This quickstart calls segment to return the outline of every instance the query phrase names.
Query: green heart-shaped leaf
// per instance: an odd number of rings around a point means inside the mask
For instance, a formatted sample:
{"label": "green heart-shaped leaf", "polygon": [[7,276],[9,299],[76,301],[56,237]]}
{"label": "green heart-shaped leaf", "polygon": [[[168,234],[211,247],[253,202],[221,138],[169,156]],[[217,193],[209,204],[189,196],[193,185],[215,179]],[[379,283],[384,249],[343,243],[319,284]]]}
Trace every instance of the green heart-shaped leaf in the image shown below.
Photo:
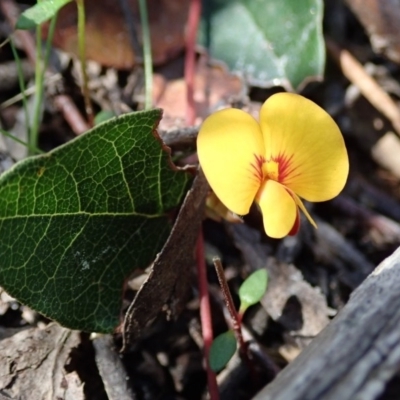
{"label": "green heart-shaped leaf", "polygon": [[268,274],[266,269],[260,269],[250,274],[242,284],[239,289],[239,296],[241,304],[240,307],[240,312],[242,313],[249,307],[257,303],[261,300],[265,293],[267,288],[268,280]]}
{"label": "green heart-shaped leaf", "polygon": [[230,360],[234,354],[237,346],[234,331],[230,330],[219,335],[215,338],[213,342],[210,350],[209,361],[210,367],[213,371],[217,372],[224,368]]}
{"label": "green heart-shaped leaf", "polygon": [[32,29],[44,22],[54,17],[58,10],[68,3],[73,0],[42,0],[42,1],[27,9],[21,14],[17,21],[15,28],[18,29],[25,30]]}
{"label": "green heart-shaped leaf", "polygon": [[209,49],[213,57],[223,61],[228,65],[229,69],[241,75],[253,86],[268,87],[280,85],[289,90],[296,90],[305,82],[311,79],[321,79],[324,70],[325,56],[325,50],[322,29],[323,5],[322,0],[209,0],[204,3],[204,15],[199,37],[201,43]]}
{"label": "green heart-shaped leaf", "polygon": [[165,212],[178,205],[186,189],[188,178],[186,174],[172,170],[168,155],[154,135],[155,128],[161,116],[160,110],[128,114],[101,124],[87,133],[47,154],[24,160],[5,173],[0,178],[0,285],[19,301],[70,328],[87,331],[110,332],[120,323],[120,312],[125,281],[135,268],[146,268],[168,237],[170,225]]}

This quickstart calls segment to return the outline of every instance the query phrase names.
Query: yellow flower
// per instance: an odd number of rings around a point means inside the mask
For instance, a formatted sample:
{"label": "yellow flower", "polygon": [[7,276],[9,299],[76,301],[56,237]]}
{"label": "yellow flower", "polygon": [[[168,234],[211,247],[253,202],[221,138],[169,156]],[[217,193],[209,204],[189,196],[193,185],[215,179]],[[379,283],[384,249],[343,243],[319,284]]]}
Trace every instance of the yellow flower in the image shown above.
{"label": "yellow flower", "polygon": [[295,234],[299,226],[299,208],[303,211],[313,226],[317,227],[302,203],[300,197],[308,201],[317,202],[329,200],[338,195],[343,188],[347,179],[349,166],[347,153],[342,135],[338,127],[331,117],[321,108],[311,101],[299,95],[286,93],[272,95],[263,105],[260,112],[260,122],[242,110],[234,109],[221,110],[208,117],[204,122],[200,130],[197,141],[198,157],[210,186],[218,197],[227,208],[238,215],[247,215],[254,200],[262,210],[265,231],[270,237],[281,238],[289,234]]}

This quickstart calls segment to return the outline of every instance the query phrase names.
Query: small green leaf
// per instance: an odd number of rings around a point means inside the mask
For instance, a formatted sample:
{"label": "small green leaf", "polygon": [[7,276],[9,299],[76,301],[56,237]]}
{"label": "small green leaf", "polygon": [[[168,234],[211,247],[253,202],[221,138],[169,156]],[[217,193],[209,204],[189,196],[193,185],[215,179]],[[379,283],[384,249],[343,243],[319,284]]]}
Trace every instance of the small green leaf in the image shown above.
{"label": "small green leaf", "polygon": [[241,303],[240,308],[240,312],[244,312],[248,307],[255,304],[259,302],[265,293],[267,288],[268,279],[268,275],[266,269],[261,269],[254,272],[250,275],[247,278],[242,284],[239,289],[239,295]]}
{"label": "small green leaf", "polygon": [[124,115],[99,125],[83,135],[49,153],[24,160],[0,176],[0,284],[10,295],[48,317],[69,328],[92,332],[112,332],[119,323],[125,282],[135,268],[146,268],[166,241],[171,228],[167,211],[177,206],[185,193],[188,181],[187,174],[172,169],[168,155],[154,136],[154,130],[161,116],[160,109]]}
{"label": "small green leaf", "polygon": [[113,111],[109,110],[103,110],[96,114],[94,121],[95,125],[97,125],[101,123],[116,117],[116,115]]}
{"label": "small green leaf", "polygon": [[[315,79],[321,79],[324,70],[325,56],[324,38],[322,32],[323,0],[317,0],[208,0],[204,5],[204,14],[199,37],[201,42],[210,52],[213,58],[224,61],[231,70],[242,75],[252,86],[267,87],[282,85],[289,90],[298,89],[306,80]],[[234,29],[231,27],[234,20]]]}
{"label": "small green leaf", "polygon": [[210,367],[213,371],[217,372],[224,368],[234,354],[236,350],[237,345],[235,336],[233,330],[228,331],[223,333],[216,337],[213,342],[210,351],[209,359]]}
{"label": "small green leaf", "polygon": [[18,19],[15,28],[25,30],[32,29],[44,22],[54,17],[58,10],[66,4],[72,0],[42,0],[42,1],[29,8],[22,13]]}

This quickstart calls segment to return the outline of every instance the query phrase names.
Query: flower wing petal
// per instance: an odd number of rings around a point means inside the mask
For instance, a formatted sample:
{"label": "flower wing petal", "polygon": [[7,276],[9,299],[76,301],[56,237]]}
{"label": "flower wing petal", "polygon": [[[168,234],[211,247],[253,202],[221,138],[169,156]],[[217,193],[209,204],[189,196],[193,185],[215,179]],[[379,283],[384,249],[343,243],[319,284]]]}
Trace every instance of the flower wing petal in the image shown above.
{"label": "flower wing petal", "polygon": [[225,109],[217,112],[208,117],[201,126],[197,140],[197,148],[200,164],[211,187],[217,196],[226,207],[235,213],[241,215],[247,214],[261,183],[260,178],[257,174],[257,156],[263,155],[264,149],[264,144],[259,124],[253,117],[241,110],[235,109]]}
{"label": "flower wing petal", "polygon": [[313,219],[304,205],[302,201],[294,192],[291,193],[297,205],[302,211],[305,215],[306,217],[313,227],[317,229],[317,225]]}
{"label": "flower wing petal", "polygon": [[295,201],[282,184],[272,180],[267,180],[261,189],[257,196],[257,201],[261,209],[263,217],[264,228],[268,236],[275,238],[281,238],[289,234],[296,221],[297,213],[297,207]]}
{"label": "flower wing petal", "polygon": [[343,189],[348,175],[349,165],[347,153],[342,134],[333,119],[321,108],[311,101],[299,95],[286,93],[280,93],[272,96],[265,102],[260,111],[260,123],[264,138],[267,160],[271,158],[278,161],[280,166],[279,175],[279,181],[301,197],[310,201],[324,201],[333,198]]}

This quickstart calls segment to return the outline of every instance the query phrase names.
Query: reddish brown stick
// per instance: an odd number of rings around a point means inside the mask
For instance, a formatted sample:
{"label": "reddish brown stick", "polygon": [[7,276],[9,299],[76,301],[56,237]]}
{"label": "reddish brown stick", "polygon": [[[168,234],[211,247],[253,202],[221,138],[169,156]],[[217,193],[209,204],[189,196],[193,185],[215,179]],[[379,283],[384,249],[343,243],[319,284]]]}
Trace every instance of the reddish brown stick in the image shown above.
{"label": "reddish brown stick", "polygon": [[187,99],[187,105],[186,122],[188,126],[194,125],[196,114],[194,98],[195,63],[195,50],[197,34],[201,11],[201,0],[192,0],[190,4],[187,27],[186,46],[185,65],[184,72],[187,91],[186,95]]}
{"label": "reddish brown stick", "polygon": [[204,240],[202,231],[200,231],[196,248],[196,259],[199,289],[200,305],[200,314],[202,334],[204,343],[204,352],[208,386],[210,397],[211,400],[219,400],[219,392],[215,374],[211,369],[209,365],[209,355],[213,339],[213,333],[211,313],[209,298],[206,267],[204,252]]}

